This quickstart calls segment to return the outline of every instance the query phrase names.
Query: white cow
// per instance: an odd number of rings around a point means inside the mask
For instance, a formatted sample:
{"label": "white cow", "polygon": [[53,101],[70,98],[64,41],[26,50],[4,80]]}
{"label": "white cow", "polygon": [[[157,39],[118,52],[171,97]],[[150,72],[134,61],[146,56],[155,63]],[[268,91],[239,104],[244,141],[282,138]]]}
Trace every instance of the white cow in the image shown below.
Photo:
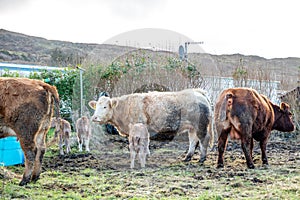
{"label": "white cow", "polygon": [[159,139],[163,137],[168,138],[178,133],[187,133],[189,137],[189,150],[186,155],[184,161],[190,161],[194,153],[196,146],[199,144],[201,155],[200,162],[204,162],[206,158],[207,149],[209,141],[213,141],[213,135],[211,129],[211,107],[210,102],[205,92],[201,89],[188,89],[177,92],[161,92],[139,93],[131,94],[113,98],[105,97],[106,96],[99,97],[98,101],[90,101],[89,106],[95,110],[92,120],[101,124],[111,124],[116,127],[119,133],[124,136],[129,136],[129,123],[135,124],[138,123],[142,123],[146,125],[152,140],[153,138],[151,134],[155,133]]}

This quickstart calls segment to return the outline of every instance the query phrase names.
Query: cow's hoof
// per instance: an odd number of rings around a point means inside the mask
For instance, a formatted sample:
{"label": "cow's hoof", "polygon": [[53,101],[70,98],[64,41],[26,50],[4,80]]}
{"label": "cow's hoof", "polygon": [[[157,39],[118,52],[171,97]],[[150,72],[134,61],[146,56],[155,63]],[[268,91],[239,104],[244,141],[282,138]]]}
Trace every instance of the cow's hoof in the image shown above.
{"label": "cow's hoof", "polygon": [[268,162],[267,161],[263,161],[263,165],[268,165]]}
{"label": "cow's hoof", "polygon": [[191,161],[191,157],[188,157],[188,156],[184,158],[183,161],[183,162],[187,162]]}
{"label": "cow's hoof", "polygon": [[265,169],[269,169],[269,165],[268,164],[264,164],[261,166]]}
{"label": "cow's hoof", "polygon": [[254,169],[256,167],[252,164],[251,164],[249,165],[248,166],[249,169]]}
{"label": "cow's hoof", "polygon": [[32,178],[32,182],[34,182],[34,183],[39,179],[39,175],[37,176],[33,175]]}
{"label": "cow's hoof", "polygon": [[217,168],[224,168],[224,164],[218,163],[217,166]]}
{"label": "cow's hoof", "polygon": [[199,163],[203,164],[204,162],[205,160],[206,162],[206,157],[202,157],[204,158],[200,158]]}
{"label": "cow's hoof", "polygon": [[23,178],[19,184],[19,186],[23,186],[28,184],[29,183],[29,179],[25,179]]}

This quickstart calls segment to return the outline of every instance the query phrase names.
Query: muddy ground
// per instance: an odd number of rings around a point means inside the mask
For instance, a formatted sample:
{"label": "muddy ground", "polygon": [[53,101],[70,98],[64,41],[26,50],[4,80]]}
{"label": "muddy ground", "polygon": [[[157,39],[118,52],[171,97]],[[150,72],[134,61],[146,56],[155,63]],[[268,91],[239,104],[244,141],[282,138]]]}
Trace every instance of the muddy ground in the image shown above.
{"label": "muddy ground", "polygon": [[[188,147],[187,137],[179,136],[168,142],[150,141],[150,149],[151,155],[147,157],[146,169],[141,169],[137,158],[134,169],[130,169],[129,151],[127,139],[117,135],[107,135],[99,137],[94,137],[90,147],[92,152],[77,152],[76,141],[73,141],[72,151],[71,155],[59,156],[59,149],[55,146],[48,149],[43,162],[42,173],[37,185],[31,183],[24,188],[30,193],[26,196],[14,192],[10,197],[16,197],[24,199],[32,199],[30,192],[41,195],[45,192],[46,198],[57,198],[52,191],[62,192],[58,198],[66,198],[77,199],[130,199],[134,198],[159,199],[258,199],[266,198],[271,199],[292,199],[300,197],[300,139],[298,133],[273,133],[267,147],[267,155],[269,159],[269,167],[262,166],[259,144],[255,142],[253,157],[256,169],[252,170],[247,169],[245,159],[239,141],[229,141],[225,155],[225,168],[221,169],[216,169],[217,156],[216,143],[208,150],[207,159],[202,165],[198,163],[199,155],[198,149],[191,162],[181,162]],[[23,168],[13,168],[17,174],[22,174]],[[37,193],[37,187],[41,188],[41,192]],[[69,176],[72,180],[67,180]]]}
{"label": "muddy ground", "polygon": [[[56,169],[66,172],[75,170],[79,171],[84,168],[91,168],[99,170],[99,171],[108,169],[119,170],[128,170],[130,165],[129,156],[128,142],[127,138],[122,137],[118,135],[110,135],[106,134],[104,141],[98,142],[91,142],[91,152],[77,152],[75,145],[77,144],[73,144],[73,150],[75,149],[70,155],[52,157],[43,161],[43,170]],[[182,161],[188,148],[188,138],[184,136],[179,136],[170,141],[150,141],[150,149],[151,155],[147,157],[147,161],[146,168],[157,168],[171,166],[172,164],[183,163]],[[300,164],[300,140],[297,133],[289,134],[291,133],[274,133],[271,137],[267,146],[267,154],[270,165],[279,165],[283,162],[292,166],[296,164]],[[246,168],[245,158],[240,145],[240,141],[233,141],[229,139],[229,140],[225,154],[225,168],[237,167],[238,162],[242,168]],[[212,168],[216,167],[217,155],[216,141],[208,150],[207,159],[204,165],[210,164]],[[256,167],[261,167],[260,153],[259,142],[254,142],[254,152],[253,154]],[[199,150],[198,147],[191,163],[197,163],[199,159]],[[138,158],[136,158],[135,169],[140,169]],[[187,162],[182,166],[188,166]]]}
{"label": "muddy ground", "polygon": [[[218,194],[213,198],[235,198],[240,197],[240,189],[246,189],[245,197],[248,198],[252,196],[246,192],[251,188],[259,190],[263,187],[271,187],[281,181],[287,181],[281,179],[280,176],[291,176],[290,183],[286,182],[281,186],[274,186],[274,190],[279,189],[285,185],[290,185],[291,188],[284,189],[282,196],[291,191],[295,195],[300,195],[300,187],[297,182],[300,181],[300,146],[298,134],[273,134],[267,146],[267,155],[269,159],[269,166],[262,166],[260,150],[258,143],[255,143],[253,156],[256,168],[255,170],[248,170],[246,166],[245,159],[239,141],[229,141],[225,155],[225,169],[216,169],[217,154],[216,143],[208,151],[207,159],[203,165],[198,163],[199,155],[199,149],[196,153],[191,162],[185,163],[182,160],[188,147],[188,140],[184,137],[178,137],[169,142],[153,141],[150,142],[150,150],[151,154],[147,159],[146,168],[141,170],[138,160],[136,160],[135,169],[130,169],[129,152],[127,139],[116,135],[107,135],[105,142],[92,144],[92,152],[86,153],[74,152],[70,155],[45,158],[43,164],[43,171],[56,170],[73,175],[77,175],[88,168],[96,170],[101,175],[114,172],[114,176],[118,181],[121,177],[124,190],[121,194],[115,194],[115,191],[106,191],[109,195],[122,198],[130,198],[138,196],[143,197],[147,196],[153,198],[165,198],[170,196],[198,197],[199,192],[209,192],[212,188]],[[144,193],[139,189],[132,189],[133,185],[132,178],[136,178],[140,181],[146,180],[148,184],[138,183],[136,187],[143,187]],[[257,198],[266,197],[278,197],[279,194],[275,192],[273,196],[264,191],[259,193]],[[224,185],[224,188],[220,190],[218,184]],[[112,177],[113,182],[107,184],[114,184],[115,181]],[[228,187],[233,189],[228,193]],[[214,183],[218,189],[214,188]],[[212,181],[208,184],[207,180]],[[160,191],[159,195],[156,191]]]}

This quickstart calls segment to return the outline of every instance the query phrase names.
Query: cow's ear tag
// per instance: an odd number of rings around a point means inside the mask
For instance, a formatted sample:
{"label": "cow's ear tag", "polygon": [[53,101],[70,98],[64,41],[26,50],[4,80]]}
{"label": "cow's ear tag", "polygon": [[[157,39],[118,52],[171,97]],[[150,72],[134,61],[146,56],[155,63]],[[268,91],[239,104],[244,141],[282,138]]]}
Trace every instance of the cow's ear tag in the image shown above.
{"label": "cow's ear tag", "polygon": [[88,103],[91,108],[95,110],[96,108],[96,101],[91,101]]}
{"label": "cow's ear tag", "polygon": [[112,108],[117,106],[118,105],[118,101],[116,100],[111,100],[110,103]]}

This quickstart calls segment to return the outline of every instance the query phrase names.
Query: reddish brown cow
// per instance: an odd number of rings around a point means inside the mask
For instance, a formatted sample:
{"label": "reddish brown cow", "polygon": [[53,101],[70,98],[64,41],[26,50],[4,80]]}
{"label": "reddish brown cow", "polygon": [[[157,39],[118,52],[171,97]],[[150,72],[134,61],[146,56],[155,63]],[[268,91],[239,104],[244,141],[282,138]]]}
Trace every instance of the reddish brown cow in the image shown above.
{"label": "reddish brown cow", "polygon": [[223,158],[226,147],[229,133],[232,139],[237,139],[241,140],[241,145],[247,161],[247,166],[250,168],[254,168],[252,157],[253,143],[253,138],[258,141],[259,141],[262,154],[262,160],[263,164],[268,165],[268,162],[266,154],[266,146],[268,138],[272,130],[276,130],[286,132],[290,132],[294,130],[294,125],[291,118],[292,114],[289,110],[289,106],[285,103],[281,103],[280,107],[272,103],[268,98],[263,95],[261,95],[253,89],[247,88],[232,88],[222,91],[217,100],[215,107],[215,114],[214,118],[219,139],[218,140],[218,149],[219,153],[218,160],[218,167],[223,167],[224,158]]}
{"label": "reddish brown cow", "polygon": [[42,160],[46,149],[45,138],[50,126],[51,118],[53,114],[54,106],[56,111],[56,115],[59,116],[59,97],[56,88],[38,80],[32,80],[24,78],[0,78],[0,139],[9,136],[17,136],[20,142],[21,147],[25,155],[25,169],[22,180],[19,185],[25,185],[31,181],[37,181],[40,175]]}

